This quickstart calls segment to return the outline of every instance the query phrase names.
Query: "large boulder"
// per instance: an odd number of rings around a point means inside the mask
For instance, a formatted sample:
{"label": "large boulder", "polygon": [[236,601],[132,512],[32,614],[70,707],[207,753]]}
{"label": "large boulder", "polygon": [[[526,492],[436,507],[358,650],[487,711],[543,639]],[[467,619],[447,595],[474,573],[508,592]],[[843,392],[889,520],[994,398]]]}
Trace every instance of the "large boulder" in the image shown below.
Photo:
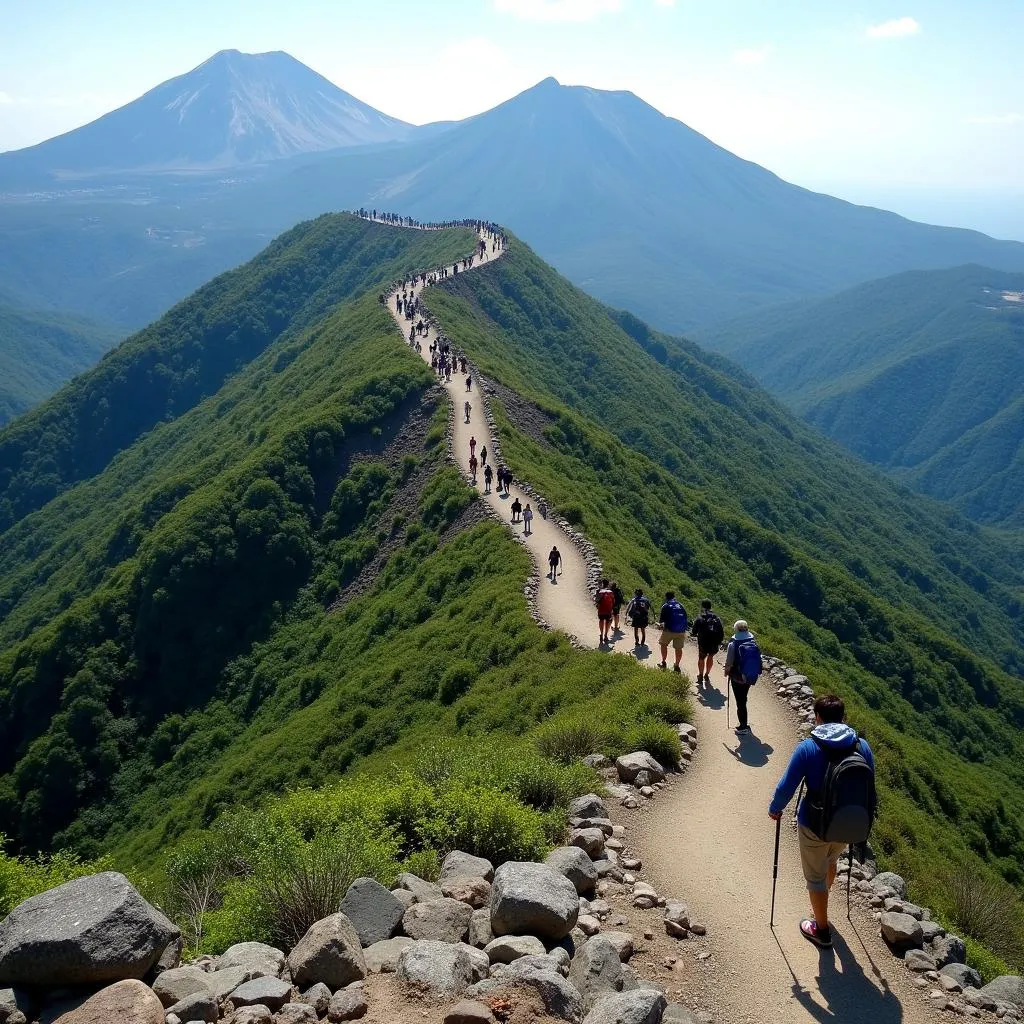
{"label": "large boulder", "polygon": [[494,869],[492,863],[485,858],[475,856],[459,851],[453,851],[446,856],[441,868],[438,881],[443,888],[445,882],[455,878],[482,878],[489,882],[493,881]]}
{"label": "large boulder", "polygon": [[639,989],[631,991],[609,994],[600,999],[587,1014],[583,1024],[661,1024],[667,1004],[665,997],[661,992],[653,989]]}
{"label": "large boulder", "polygon": [[102,989],[73,1009],[56,1017],[55,1024],[144,1024],[164,1024],[164,1009],[160,1001],[150,988],[137,979],[121,981]]}
{"label": "large boulder", "polygon": [[[183,1022],[202,1021],[208,1024],[215,1024],[219,1017],[219,1009],[218,1002],[209,990],[204,991],[200,990],[190,994],[168,1007],[166,1011],[168,1015],[174,1015]],[[276,979],[260,979],[268,983],[279,985],[286,984]]]}
{"label": "large boulder", "polygon": [[415,941],[400,953],[395,976],[402,982],[426,989],[441,996],[454,997],[460,996],[473,981],[473,966],[464,947],[433,940]]}
{"label": "large boulder", "polygon": [[909,915],[897,912],[886,912],[881,915],[880,924],[882,936],[893,948],[902,951],[920,946],[922,942],[922,930],[920,922]]}
{"label": "large boulder", "polygon": [[589,1011],[602,997],[634,987],[615,946],[602,936],[598,935],[589,939],[575,954],[569,972],[569,980],[583,997],[585,1010]]}
{"label": "large boulder", "polygon": [[579,916],[579,896],[572,882],[550,866],[531,862],[505,862],[495,873],[491,897],[491,924],[494,935],[515,934],[535,935],[544,940],[557,942],[570,934]]}
{"label": "large boulder", "polygon": [[505,968],[498,986],[525,986],[536,992],[549,1015],[568,1021],[572,1024],[580,1024],[583,1016],[583,1000],[578,990],[557,971],[533,962],[533,958],[522,958]]}
{"label": "large boulder", "polygon": [[1003,975],[995,978],[980,989],[984,994],[997,1002],[1008,1003],[1014,1005],[1020,1010],[1024,1010],[1024,978],[1018,975]]}
{"label": "large boulder", "polygon": [[394,936],[399,929],[406,908],[403,902],[373,878],[359,878],[352,883],[340,905],[340,912],[346,916],[354,929],[362,946],[366,947]]}
{"label": "large boulder", "polygon": [[[621,781],[627,783],[634,783],[640,771],[647,771],[650,781],[663,781],[665,777],[665,770],[651,754],[645,751],[639,751],[619,756],[616,760],[615,766]],[[599,815],[591,815],[595,818]]]}
{"label": "large boulder", "polygon": [[392,890],[404,890],[410,892],[418,903],[440,898],[443,894],[439,885],[425,880],[413,874],[407,872],[399,875],[392,886]]}
{"label": "large boulder", "polygon": [[445,897],[438,899],[416,903],[405,912],[402,923],[404,932],[415,940],[434,940],[452,943],[463,941],[467,938],[473,909],[469,904]]}
{"label": "large boulder", "polygon": [[605,835],[601,828],[578,828],[571,832],[568,841],[569,845],[578,847],[593,860],[601,859],[605,853]]}
{"label": "large boulder", "polygon": [[509,935],[496,938],[485,947],[484,952],[492,964],[508,964],[525,956],[538,955],[546,955],[546,950],[543,942],[535,936],[523,935]]}
{"label": "large boulder", "polygon": [[939,968],[940,974],[953,979],[964,989],[971,988],[980,988],[982,984],[981,976],[974,968],[959,962],[951,962]]}
{"label": "large boulder", "polygon": [[963,939],[956,935],[949,934],[933,939],[931,946],[932,952],[939,966],[956,963],[961,964],[966,962],[966,945]]}
{"label": "large boulder", "polygon": [[358,988],[340,990],[335,993],[330,1001],[327,1016],[331,1024],[361,1019],[367,1014],[368,1004],[364,993]]}
{"label": "large boulder", "polygon": [[367,969],[370,974],[395,973],[400,953],[416,940],[406,937],[395,937],[374,944],[364,950],[364,955]]}
{"label": "large boulder", "polygon": [[588,794],[569,801],[568,808],[568,818],[608,818],[608,810],[604,801],[595,794]]}
{"label": "large boulder", "polygon": [[212,993],[209,982],[210,974],[196,967],[185,966],[165,971],[155,979],[152,987],[163,1006],[167,1007],[196,992]]}
{"label": "large boulder", "polygon": [[229,999],[236,1009],[241,1007],[263,1005],[276,1012],[286,1003],[291,1002],[292,986],[287,982],[278,978],[263,976],[244,983],[230,994]]}
{"label": "large boulder", "polygon": [[286,961],[285,954],[279,949],[260,942],[243,942],[231,946],[222,954],[218,962],[218,971],[230,968],[242,967],[250,971],[250,977],[280,977],[283,972]]}
{"label": "large boulder", "polygon": [[241,984],[251,979],[255,976],[250,968],[243,966],[237,966],[219,969],[206,974],[206,981],[218,1002],[224,999]]}
{"label": "large boulder", "polygon": [[367,976],[367,968],[359,937],[348,918],[340,912],[314,923],[287,957],[293,981],[301,988],[321,981],[334,991]]}
{"label": "large boulder", "polygon": [[577,845],[555,848],[547,856],[544,863],[566,877],[574,886],[579,895],[588,895],[595,891],[598,878],[597,871],[590,857]]}
{"label": "large boulder", "polygon": [[79,985],[96,985],[128,979],[141,979],[154,967],[167,945],[181,933],[162,913],[149,904],[120,872],[104,872],[75,879],[27,900],[10,913],[0,924],[0,985],[45,988]]}
{"label": "large boulder", "polygon": [[906,899],[907,895],[907,884],[903,877],[893,872],[881,872],[875,876],[872,882],[872,888],[876,891],[887,888],[896,892],[897,896],[901,899]]}

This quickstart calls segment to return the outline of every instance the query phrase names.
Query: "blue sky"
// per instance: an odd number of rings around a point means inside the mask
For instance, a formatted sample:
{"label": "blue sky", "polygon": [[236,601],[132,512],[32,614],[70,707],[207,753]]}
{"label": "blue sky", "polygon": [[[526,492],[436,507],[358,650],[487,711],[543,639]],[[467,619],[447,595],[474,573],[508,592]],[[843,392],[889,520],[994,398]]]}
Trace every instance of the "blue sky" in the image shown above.
{"label": "blue sky", "polygon": [[[930,219],[971,223],[998,234],[1024,234],[1024,5],[1019,0],[822,2],[783,0],[420,0],[288,0],[184,0],[158,5],[126,0],[0,0],[0,150],[26,145],[80,124],[195,65],[219,49],[286,50],[360,98],[392,114],[414,122],[463,117],[490,107],[550,74],[567,83],[630,90],[729,149],[795,182],[886,205],[939,204]],[[1000,208],[1017,228],[1000,231]]]}

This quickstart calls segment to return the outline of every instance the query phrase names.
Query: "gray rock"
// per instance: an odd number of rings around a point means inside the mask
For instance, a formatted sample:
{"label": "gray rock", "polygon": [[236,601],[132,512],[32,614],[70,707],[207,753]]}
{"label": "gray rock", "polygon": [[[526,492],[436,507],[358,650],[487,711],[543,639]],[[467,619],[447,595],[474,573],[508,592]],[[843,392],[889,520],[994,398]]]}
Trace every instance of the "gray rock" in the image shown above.
{"label": "gray rock", "polygon": [[992,980],[981,989],[983,993],[998,1002],[1011,1004],[1020,1010],[1024,1010],[1024,978],[1018,975],[1002,975]]}
{"label": "gray rock", "polygon": [[892,872],[881,872],[875,876],[872,882],[874,888],[876,892],[884,888],[892,889],[900,899],[906,899],[907,895],[907,884],[902,877]]}
{"label": "gray rock", "polygon": [[[59,1024],[164,1024],[165,1014],[159,1000],[149,987],[137,979],[127,979],[101,989],[87,998],[81,994],[64,1004],[48,1005],[39,1020],[51,1022],[59,1020]],[[20,1010],[7,1019],[9,1024],[24,1016]]]}
{"label": "gray rock", "polygon": [[931,944],[931,950],[940,968],[948,964],[963,964],[966,960],[966,945],[962,938],[956,935],[947,934],[947,935],[934,939]]}
{"label": "gray rock", "polygon": [[615,946],[601,935],[589,939],[577,952],[570,967],[569,981],[583,996],[585,1010],[589,1011],[602,997],[633,987]]}
{"label": "gray rock", "polygon": [[[291,1000],[292,988],[290,984],[278,978],[265,976],[246,981],[230,994],[229,999],[236,1008],[247,1006],[262,1005],[267,1006],[271,1011],[275,1011]],[[183,1020],[192,1019],[183,1016]]]}
{"label": "gray rock", "polygon": [[352,883],[341,903],[340,910],[349,920],[363,947],[393,937],[399,929],[406,909],[403,902],[373,878],[359,878]]}
{"label": "gray rock", "polygon": [[920,946],[922,942],[922,928],[920,922],[908,915],[896,912],[886,912],[881,915],[880,924],[882,934],[886,941],[899,950]]}
{"label": "gray rock", "polygon": [[141,979],[154,967],[167,945],[181,933],[162,913],[147,903],[123,875],[115,872],[104,872],[70,881],[23,902],[0,923],[0,985],[51,988],[74,985],[96,985],[127,979]]}
{"label": "gray rock", "polygon": [[[218,1003],[210,990],[195,991],[176,1002],[167,1008],[167,1014],[176,1014],[180,1020],[187,1022],[194,1021],[202,1021],[215,1024],[219,1017],[219,1008]],[[280,985],[284,983],[272,978],[271,983]]]}
{"label": "gray rock", "polygon": [[473,968],[464,947],[433,940],[415,941],[400,953],[395,976],[403,982],[421,987],[446,997],[458,997],[472,984]]}
{"label": "gray rock", "polygon": [[926,920],[922,920],[922,938],[924,943],[928,944],[937,938],[945,936],[946,932],[945,928],[936,922]]}
{"label": "gray rock", "polygon": [[595,794],[588,794],[571,800],[568,806],[568,817],[573,818],[609,818],[607,807],[602,799]]}
{"label": "gray rock", "polygon": [[0,989],[0,1024],[8,1024],[8,1022],[18,1021],[18,1014],[26,1020],[33,1018],[37,1000],[29,993],[19,988]]}
{"label": "gray rock", "polygon": [[535,935],[544,940],[556,942],[569,935],[576,923],[579,913],[579,897],[573,884],[563,875],[548,865],[526,862],[506,862],[496,872],[492,888],[491,909],[491,926],[495,935],[514,934]]}
{"label": "gray rock", "polygon": [[610,931],[601,933],[605,939],[613,945],[618,953],[620,959],[623,963],[627,963],[633,955],[635,947],[634,939],[632,935],[625,932]]}
{"label": "gray rock", "polygon": [[488,977],[491,963],[487,953],[468,944],[459,942],[458,946],[463,949],[469,959],[472,969],[472,981],[475,983]]}
{"label": "gray rock", "polygon": [[317,983],[309,988],[299,996],[299,1002],[309,1006],[315,1011],[318,1017],[326,1015],[332,992],[324,983]]}
{"label": "gray rock", "polygon": [[206,972],[206,982],[215,997],[219,1001],[224,999],[241,984],[249,980],[255,976],[250,968],[243,966],[223,968],[213,972]]}
{"label": "gray rock", "polygon": [[148,980],[157,977],[165,971],[177,968],[181,965],[181,957],[184,947],[184,938],[179,934],[177,938],[171,940],[165,948],[150,973]]}
{"label": "gray rock", "polygon": [[402,924],[405,934],[417,940],[434,940],[452,943],[463,941],[468,937],[468,932],[473,910],[468,904],[444,897],[416,903],[405,912]]}
{"label": "gray rock", "polygon": [[965,989],[973,987],[980,988],[982,984],[981,976],[974,968],[959,962],[951,962],[939,968],[939,974],[954,979]]}
{"label": "gray rock", "polygon": [[403,906],[403,912],[418,901],[413,892],[406,889],[391,889],[393,894]]}
{"label": "gray rock", "polygon": [[444,897],[464,903],[475,909],[480,909],[489,905],[491,885],[487,880],[481,877],[474,878],[463,876],[457,876],[442,882],[442,890]]}
{"label": "gray rock", "polygon": [[639,751],[622,755],[617,758],[615,764],[620,780],[626,783],[634,783],[639,772],[644,770],[648,773],[650,781],[663,781],[665,777],[665,770],[650,753],[643,751]]}
{"label": "gray rock", "polygon": [[439,883],[443,886],[446,881],[457,877],[482,878],[489,882],[493,881],[494,873],[493,865],[489,860],[459,851],[453,851],[446,856],[441,868],[439,876]]}
{"label": "gray rock", "polygon": [[621,992],[607,995],[600,999],[587,1014],[584,1024],[661,1024],[667,1003],[664,995],[659,991],[651,989],[638,989],[633,991]]}
{"label": "gray rock", "polygon": [[597,884],[598,875],[591,859],[585,851],[576,845],[553,849],[545,859],[545,864],[562,874],[572,882],[578,894],[583,895],[593,893]]}
{"label": "gray rock", "polygon": [[524,985],[532,989],[539,995],[547,1013],[575,1024],[580,1024],[583,1017],[583,998],[576,988],[559,973],[531,962],[532,958],[524,958],[508,966],[501,980],[501,984]]}
{"label": "gray rock", "polygon": [[468,999],[461,1001],[449,1010],[444,1017],[444,1024],[495,1024],[495,1019],[488,1006],[477,1001]]}
{"label": "gray rock", "polygon": [[507,935],[496,938],[485,947],[484,951],[492,964],[508,964],[524,956],[537,955],[545,955],[546,951],[544,943],[538,937],[527,935]]}
{"label": "gray rock", "polygon": [[275,1024],[317,1024],[318,1014],[312,1006],[301,1002],[291,1002],[284,1005],[275,1017]]}
{"label": "gray rock", "polygon": [[369,974],[392,973],[396,971],[399,954],[416,940],[406,937],[397,937],[385,940],[364,949],[364,957],[367,968]]}
{"label": "gray rock", "polygon": [[196,967],[185,966],[165,971],[153,981],[152,988],[164,1007],[169,1007],[180,1000],[196,992],[212,993],[208,973]]}
{"label": "gray rock", "polygon": [[568,840],[569,845],[578,847],[593,860],[601,859],[605,851],[605,836],[603,831],[598,828],[574,829],[570,834]]}
{"label": "gray rock", "polygon": [[258,1004],[237,1009],[230,1018],[231,1024],[271,1024],[273,1017],[271,1010],[266,1005]]}
{"label": "gray rock", "polygon": [[243,967],[251,971],[251,977],[280,977],[284,970],[286,959],[284,953],[275,947],[259,942],[242,942],[229,947],[221,956],[218,962],[218,971],[235,967]]}
{"label": "gray rock", "polygon": [[440,886],[434,883],[426,881],[411,873],[402,873],[398,877],[392,887],[393,890],[405,890],[412,893],[418,903],[440,898],[443,896]]}
{"label": "gray rock", "polygon": [[288,963],[294,983],[301,988],[320,982],[335,990],[367,976],[367,968],[359,937],[347,917],[340,912],[314,923],[288,956]]}
{"label": "gray rock", "polygon": [[662,1017],[662,1024],[706,1024],[706,1022],[701,1020],[687,1008],[678,1004],[669,1003],[666,1007]]}
{"label": "gray rock", "polygon": [[582,759],[583,763],[592,768],[599,770],[609,768],[613,765],[611,761],[607,756],[599,753],[595,753],[586,756]]}
{"label": "gray rock", "polygon": [[366,1015],[368,1008],[367,1001],[362,989],[352,988],[336,992],[331,998],[327,1015],[329,1022],[342,1022],[360,1019]]}
{"label": "gray rock", "polygon": [[964,990],[961,997],[967,1005],[983,1010],[994,1011],[997,1005],[996,999],[983,989],[969,988]]}
{"label": "gray rock", "polygon": [[908,969],[915,973],[923,973],[936,970],[938,965],[932,955],[920,949],[911,949],[906,954],[904,960]]}
{"label": "gray rock", "polygon": [[468,937],[469,944],[477,948],[485,948],[494,938],[490,923],[490,909],[488,907],[472,911]]}

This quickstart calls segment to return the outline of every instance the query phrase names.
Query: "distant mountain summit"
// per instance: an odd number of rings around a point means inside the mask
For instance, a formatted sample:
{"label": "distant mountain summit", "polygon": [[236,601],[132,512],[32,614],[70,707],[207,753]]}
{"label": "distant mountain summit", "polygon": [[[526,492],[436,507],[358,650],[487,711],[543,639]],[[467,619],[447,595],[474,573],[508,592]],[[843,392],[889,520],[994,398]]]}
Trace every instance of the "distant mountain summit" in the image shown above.
{"label": "distant mountain summit", "polygon": [[48,172],[56,176],[76,176],[108,172],[229,168],[342,147],[404,139],[413,127],[360,101],[282,50],[254,55],[225,49],[189,72],[160,84],[135,100],[82,127],[29,148],[0,156],[0,165],[32,173]]}

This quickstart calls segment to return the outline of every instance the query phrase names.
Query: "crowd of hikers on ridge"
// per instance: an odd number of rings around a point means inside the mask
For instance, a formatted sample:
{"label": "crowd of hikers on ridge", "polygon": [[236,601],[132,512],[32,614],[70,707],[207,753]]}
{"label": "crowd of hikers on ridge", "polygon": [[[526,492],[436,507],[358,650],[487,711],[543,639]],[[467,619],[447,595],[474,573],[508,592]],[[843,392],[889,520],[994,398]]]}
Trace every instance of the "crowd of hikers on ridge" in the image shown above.
{"label": "crowd of hikers on ridge", "polygon": [[[819,948],[832,948],[832,935],[827,903],[843,851],[864,850],[876,813],[874,758],[868,742],[845,722],[845,704],[839,696],[820,695],[814,703],[815,724],[809,736],[796,746],[767,809],[776,826],[771,922],[774,927],[774,879],[777,875],[780,828],[783,811],[797,793],[798,840],[802,869],[811,905],[811,916],[800,921],[800,935]],[[741,741],[752,734],[748,709],[749,694],[764,670],[761,650],[745,619],[737,620],[726,643],[724,625],[707,598],[692,622],[674,592],[667,591],[655,619],[652,601],[639,586],[628,601],[617,581],[602,578],[595,597],[601,649],[610,647],[621,634],[620,621],[624,617],[633,630],[635,650],[647,649],[647,629],[652,623],[659,628],[660,669],[667,671],[669,647],[673,649],[672,671],[679,674],[686,638],[696,641],[698,655],[697,692],[713,689],[710,674],[716,656],[724,648],[723,674],[736,704],[736,732]],[[396,312],[410,323],[408,343],[422,355],[421,340],[434,325],[438,339],[430,343],[430,364],[439,378],[449,383],[454,373],[464,374],[467,393],[472,391],[473,378],[465,354],[458,353],[438,325],[423,316],[415,287],[432,283],[471,268],[477,256],[484,257],[489,243],[493,254],[506,247],[506,238],[496,226],[477,221],[454,221],[428,225],[394,214],[361,210],[358,215],[388,224],[429,230],[450,227],[471,227],[483,234],[477,252],[447,267],[401,281],[395,292]],[[493,469],[485,445],[478,446],[475,435],[469,439],[469,470],[474,485],[481,466],[487,495],[496,477],[498,494],[509,497],[513,476],[505,464]],[[529,501],[524,505],[516,496],[510,506],[512,524],[522,524],[524,535],[531,535],[534,512]],[[548,554],[548,579],[556,583],[564,560],[556,544]],[[548,505],[540,499],[537,510],[547,519]],[[464,401],[465,422],[470,423],[471,403]]]}

